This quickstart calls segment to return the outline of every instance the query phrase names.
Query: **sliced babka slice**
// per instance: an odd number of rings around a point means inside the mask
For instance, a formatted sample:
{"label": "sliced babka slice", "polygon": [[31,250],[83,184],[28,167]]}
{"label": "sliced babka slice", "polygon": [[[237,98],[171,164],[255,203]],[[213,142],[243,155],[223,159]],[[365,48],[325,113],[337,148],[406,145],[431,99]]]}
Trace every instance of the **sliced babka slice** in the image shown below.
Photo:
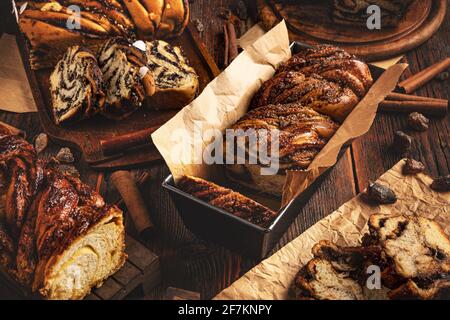
{"label": "sliced babka slice", "polygon": [[148,64],[149,69],[155,80],[156,88],[156,94],[149,98],[149,107],[156,109],[177,109],[183,107],[193,100],[197,92],[199,84],[197,75],[195,71],[187,62],[182,52],[181,48],[172,46],[164,41],[157,40],[146,43]]}
{"label": "sliced babka slice", "polygon": [[70,120],[77,120],[90,117],[102,111],[105,100],[105,96],[102,86],[102,73],[97,64],[97,60],[94,54],[87,49],[79,46],[74,46],[69,48],[63,58],[59,61],[50,77],[50,85],[52,100],[53,116],[56,124],[61,124]]}
{"label": "sliced babka slice", "polygon": [[113,38],[104,43],[99,52],[99,64],[103,73],[103,77],[106,89],[106,105],[103,114],[107,117],[113,119],[123,119],[141,107],[143,101],[146,96],[152,96],[155,92],[155,87],[153,77],[146,66],[147,62],[145,53],[130,44],[126,39],[120,38]]}

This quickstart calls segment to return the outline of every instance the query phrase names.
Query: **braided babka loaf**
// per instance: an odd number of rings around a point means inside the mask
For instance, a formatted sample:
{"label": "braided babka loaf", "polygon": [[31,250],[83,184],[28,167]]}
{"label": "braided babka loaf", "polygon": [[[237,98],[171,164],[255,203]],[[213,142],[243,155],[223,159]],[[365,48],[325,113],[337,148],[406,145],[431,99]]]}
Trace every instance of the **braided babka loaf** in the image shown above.
{"label": "braided babka loaf", "polygon": [[[271,162],[278,161],[279,169],[277,175],[261,175],[261,169],[268,165],[262,163],[252,164],[248,161],[240,165],[235,158],[234,164],[228,164],[226,168],[227,176],[232,180],[247,187],[275,195],[281,195],[286,176],[287,170],[302,170],[307,168],[316,156],[340,126],[329,117],[321,114],[309,107],[305,107],[299,103],[293,103],[284,105],[270,105],[252,110],[239,120],[231,129],[235,131],[240,130],[247,132],[254,130],[259,134],[260,130],[266,130],[269,134],[261,138],[267,139],[267,145],[269,149],[272,137],[271,131],[275,132],[278,136],[279,150],[277,155],[271,155]],[[238,148],[245,148],[246,159],[249,159],[248,155],[257,152],[251,149],[248,140],[243,147],[236,142],[226,140],[225,154],[229,150],[233,150],[237,148],[230,148],[229,143],[235,143]]]}
{"label": "braided babka loaf", "polygon": [[[20,29],[27,39],[30,45],[30,63],[33,69],[52,67],[61,57],[69,46],[82,45],[89,47],[93,51],[97,50],[103,41],[112,37],[122,37],[133,40],[137,36],[145,40],[174,37],[180,35],[184,30],[189,20],[189,5],[187,0],[42,0],[40,1],[28,1],[25,10],[19,15],[19,25]],[[26,2],[16,2],[19,8]]]}
{"label": "braided babka loaf", "polygon": [[198,77],[194,69],[188,65],[180,47],[174,47],[164,41],[158,40],[146,43],[147,57],[148,61],[147,65],[155,81],[156,91],[154,95],[148,98],[148,106],[155,109],[176,109],[184,107],[194,99],[198,89],[199,85]]}
{"label": "braided babka loaf", "polygon": [[248,198],[237,192],[220,186],[200,178],[189,176],[182,176],[177,183],[177,186],[183,191],[214,206],[224,210],[232,214],[248,221],[254,224],[264,227],[268,227],[278,214],[262,205]]}
{"label": "braided babka loaf", "polygon": [[5,212],[0,213],[0,265],[23,285],[47,299],[80,299],[87,295],[93,287],[100,285],[107,278],[120,269],[126,258],[124,251],[124,230],[122,213],[117,207],[106,205],[102,197],[75,177],[59,173],[51,164],[46,164],[39,160],[32,146],[19,137],[5,134],[0,134],[0,166],[2,185],[7,187],[1,189]]}
{"label": "braided babka loaf", "polygon": [[373,0],[369,1],[363,0],[333,0],[333,9],[332,13],[333,21],[338,24],[348,25],[354,27],[359,26],[367,28],[367,22],[370,15],[367,11],[368,7],[372,5],[377,5],[381,11],[381,27],[383,28],[394,27],[398,25],[406,13],[407,8],[412,4],[413,0]]}
{"label": "braided babka loaf", "polygon": [[[371,216],[369,222],[369,234],[363,238],[363,246],[347,248],[339,247],[328,241],[322,241],[315,245],[312,250],[314,258],[303,267],[298,274],[292,286],[292,292],[297,299],[315,299],[324,300],[347,299],[357,300],[378,299],[450,299],[450,241],[440,226],[431,220],[420,217],[394,216],[377,214]],[[368,289],[367,280],[372,273],[367,271],[370,266],[379,267],[381,280],[383,288],[377,289]]]}
{"label": "braided babka loaf", "polygon": [[126,117],[142,106],[142,103],[146,96],[152,96],[155,92],[155,85],[153,77],[146,66],[147,62],[145,53],[133,46],[126,40],[122,38],[112,38],[103,44],[99,52],[98,61],[102,72],[106,90],[106,105],[103,113],[106,117],[114,119],[122,119]]}
{"label": "braided babka loaf", "polygon": [[52,99],[53,116],[56,124],[61,124],[67,121],[83,119],[91,117],[96,114],[103,112],[105,101],[102,72],[98,66],[96,57],[90,50],[78,46],[74,46],[69,48],[63,58],[59,61],[50,77],[50,87]]}
{"label": "braided babka loaf", "polygon": [[300,102],[330,116],[337,121],[342,122],[364,96],[372,85],[373,80],[368,66],[340,48],[329,46],[318,46],[310,49],[306,49],[295,55],[285,63],[278,68],[276,76],[263,84],[251,103],[250,108],[255,108],[274,103]]}

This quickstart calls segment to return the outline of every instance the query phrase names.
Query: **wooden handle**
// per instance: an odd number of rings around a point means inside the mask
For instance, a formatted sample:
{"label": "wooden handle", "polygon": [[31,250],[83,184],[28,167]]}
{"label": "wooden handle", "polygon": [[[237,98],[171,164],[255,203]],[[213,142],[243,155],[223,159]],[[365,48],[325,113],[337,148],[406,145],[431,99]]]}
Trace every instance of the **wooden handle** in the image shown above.
{"label": "wooden handle", "polygon": [[125,203],[130,214],[137,231],[141,234],[145,231],[153,230],[154,226],[151,220],[150,216],[144,201],[140,192],[134,180],[129,171],[116,171],[111,176],[111,180],[114,185],[122,197]]}
{"label": "wooden handle", "polygon": [[429,67],[407,79],[399,84],[399,87],[406,93],[411,93],[415,91],[427,83],[441,73],[450,68],[450,58],[446,58],[446,59]]}
{"label": "wooden handle", "polygon": [[425,114],[435,116],[445,116],[448,108],[448,104],[445,99],[444,102],[440,102],[412,101],[384,101],[380,103],[379,108],[380,111],[398,112],[405,113],[419,112]]}
{"label": "wooden handle", "polygon": [[151,134],[156,131],[160,127],[154,127],[140,131],[115,137],[107,140],[101,140],[100,143],[104,156],[109,156],[117,154],[122,153],[128,149],[148,144],[152,144]]}

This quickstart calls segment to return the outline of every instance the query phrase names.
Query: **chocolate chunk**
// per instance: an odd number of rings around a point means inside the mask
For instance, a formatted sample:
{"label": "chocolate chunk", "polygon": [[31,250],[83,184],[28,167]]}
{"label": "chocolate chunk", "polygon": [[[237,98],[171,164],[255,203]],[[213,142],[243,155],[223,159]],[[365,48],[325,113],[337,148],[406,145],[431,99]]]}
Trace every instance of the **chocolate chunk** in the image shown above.
{"label": "chocolate chunk", "polygon": [[393,149],[398,153],[402,155],[406,155],[410,153],[412,146],[413,138],[410,136],[401,131],[397,131],[394,136]]}
{"label": "chocolate chunk", "polygon": [[424,131],[428,130],[429,124],[429,119],[427,118],[423,115],[417,112],[416,112],[409,114],[408,120],[408,124],[411,129],[418,131]]}
{"label": "chocolate chunk", "polygon": [[66,163],[71,163],[75,162],[74,157],[70,149],[68,148],[63,148],[61,149],[60,149],[56,156],[56,158],[59,162]]}
{"label": "chocolate chunk", "polygon": [[47,148],[48,144],[48,136],[44,133],[40,133],[36,138],[34,143],[35,149],[38,154],[42,152]]}
{"label": "chocolate chunk", "polygon": [[405,163],[402,170],[404,175],[412,175],[423,172],[425,168],[424,164],[420,162],[410,158],[408,158],[405,162]]}
{"label": "chocolate chunk", "polygon": [[448,175],[446,176],[440,177],[435,179],[431,185],[431,189],[432,189],[435,191],[442,192],[446,192],[450,191],[450,175]]}
{"label": "chocolate chunk", "polygon": [[397,201],[397,197],[393,190],[383,185],[373,182],[369,182],[369,184],[366,195],[367,195],[367,199],[371,202],[373,202],[379,204],[392,204],[396,202]]}

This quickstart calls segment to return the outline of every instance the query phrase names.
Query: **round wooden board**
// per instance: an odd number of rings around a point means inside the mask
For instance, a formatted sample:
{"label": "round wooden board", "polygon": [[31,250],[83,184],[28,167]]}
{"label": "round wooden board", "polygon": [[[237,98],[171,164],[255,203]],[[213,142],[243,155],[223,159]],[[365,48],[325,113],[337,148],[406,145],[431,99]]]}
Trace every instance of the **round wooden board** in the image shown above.
{"label": "round wooden board", "polygon": [[[318,1],[302,4],[300,8],[296,5],[284,5],[278,4],[274,5],[275,9],[281,17],[286,20],[291,30],[295,32],[304,34],[320,41],[336,42],[341,43],[355,43],[363,45],[368,43],[386,41],[405,36],[421,27],[429,15],[432,7],[433,0],[416,0],[409,8],[405,16],[396,28],[383,28],[380,30],[371,30],[364,28],[354,28],[337,24],[332,20],[331,15],[329,2]],[[311,12],[316,13],[311,16]]]}
{"label": "round wooden board", "polygon": [[[290,37],[291,41],[298,41],[314,45],[326,43],[339,46],[369,62],[383,60],[398,56],[419,46],[429,39],[439,28],[443,22],[446,16],[447,4],[447,0],[432,0],[431,8],[429,13],[424,22],[410,31],[399,35],[397,32],[393,32],[392,36],[387,39],[379,41],[368,41],[361,36],[360,41],[356,43],[333,41],[328,41],[316,38],[304,32],[297,32],[292,27],[292,22],[288,23],[290,31]],[[331,35],[336,30],[336,24],[329,31]],[[320,20],[315,11],[314,15],[316,22]],[[360,33],[350,27],[349,30],[359,35]],[[423,16],[421,12],[416,16]]]}

